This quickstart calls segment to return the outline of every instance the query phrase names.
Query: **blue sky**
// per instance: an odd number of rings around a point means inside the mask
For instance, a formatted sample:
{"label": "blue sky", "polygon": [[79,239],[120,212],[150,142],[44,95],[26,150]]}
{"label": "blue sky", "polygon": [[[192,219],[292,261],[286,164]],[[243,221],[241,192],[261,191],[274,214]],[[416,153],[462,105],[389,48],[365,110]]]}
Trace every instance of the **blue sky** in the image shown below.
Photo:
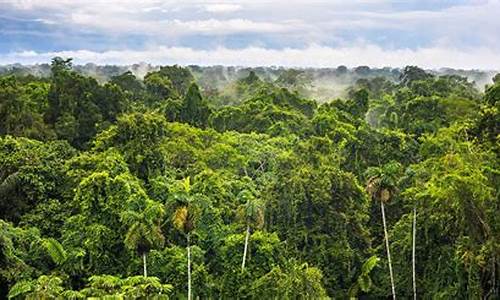
{"label": "blue sky", "polygon": [[227,1],[87,0],[20,0],[16,1],[0,0],[0,63],[42,63],[57,55],[74,57],[76,63],[123,64],[146,62],[155,64],[250,65],[271,65],[327,67],[341,65],[400,66],[415,64],[429,68],[450,67],[459,68],[500,69],[500,0],[445,0],[399,1],[379,0],[349,1],[332,0],[328,1],[261,0]]}

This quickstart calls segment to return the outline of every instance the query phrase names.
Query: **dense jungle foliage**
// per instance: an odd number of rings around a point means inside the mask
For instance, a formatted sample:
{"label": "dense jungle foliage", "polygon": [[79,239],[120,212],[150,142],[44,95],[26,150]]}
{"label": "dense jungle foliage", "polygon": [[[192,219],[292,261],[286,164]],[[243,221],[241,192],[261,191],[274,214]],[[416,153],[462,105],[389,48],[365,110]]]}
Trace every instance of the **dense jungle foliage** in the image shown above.
{"label": "dense jungle foliage", "polygon": [[139,79],[128,71],[103,83],[75,71],[69,59],[54,58],[47,77],[17,74],[0,76],[0,298],[18,299],[149,298],[201,299],[259,299],[388,298],[493,299],[499,297],[500,275],[500,177],[500,74],[482,91],[459,75],[435,75],[413,66],[406,67],[397,78],[378,77],[359,79],[348,89],[344,98],[320,103],[299,93],[307,80],[299,70],[289,70],[271,82],[252,72],[219,90],[206,90],[188,68],[166,65]]}

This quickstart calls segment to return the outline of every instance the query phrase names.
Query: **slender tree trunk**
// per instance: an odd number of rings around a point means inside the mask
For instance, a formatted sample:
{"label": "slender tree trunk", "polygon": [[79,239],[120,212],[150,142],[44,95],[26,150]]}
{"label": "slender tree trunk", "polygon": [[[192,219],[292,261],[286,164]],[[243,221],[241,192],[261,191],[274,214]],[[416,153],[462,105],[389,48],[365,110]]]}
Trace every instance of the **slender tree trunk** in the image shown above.
{"label": "slender tree trunk", "polygon": [[493,287],[493,289],[492,287],[493,293],[493,297],[494,299],[497,295],[496,278],[496,258],[497,257],[493,256],[492,277]]}
{"label": "slender tree trunk", "polygon": [[391,283],[391,284],[393,299],[396,299],[394,280],[392,268],[392,264],[391,260],[390,251],[389,245],[387,228],[386,223],[385,213],[383,201],[381,201],[381,208],[383,224],[386,248],[388,260]]}
{"label": "slender tree trunk", "polygon": [[143,252],[142,256],[143,260],[143,273],[144,277],[147,277],[147,269],[146,256],[146,252]]}
{"label": "slender tree trunk", "polygon": [[418,299],[417,298],[416,285],[416,235],[416,220],[417,216],[416,211],[416,205],[413,210],[413,225],[412,252],[412,270],[413,284],[413,288],[414,300]]}
{"label": "slender tree trunk", "polygon": [[187,237],[187,247],[188,263],[187,268],[188,266],[188,300],[190,300],[192,299],[191,292],[191,259],[190,240],[190,235],[188,232]]}
{"label": "slender tree trunk", "polygon": [[241,265],[242,271],[243,271],[245,267],[246,255],[247,255],[248,245],[250,233],[250,226],[247,224],[246,234],[244,248],[243,258],[242,263],[242,267]]}

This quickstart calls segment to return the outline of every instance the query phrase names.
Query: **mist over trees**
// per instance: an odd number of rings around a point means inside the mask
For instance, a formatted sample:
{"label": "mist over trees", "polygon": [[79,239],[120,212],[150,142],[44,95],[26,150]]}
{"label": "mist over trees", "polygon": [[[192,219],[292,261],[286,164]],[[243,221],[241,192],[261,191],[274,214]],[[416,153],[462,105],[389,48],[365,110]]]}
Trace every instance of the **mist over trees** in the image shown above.
{"label": "mist over trees", "polygon": [[[249,78],[252,72],[262,81],[274,83],[279,86],[299,92],[302,97],[314,99],[319,102],[327,102],[335,98],[345,98],[350,87],[360,80],[368,80],[380,77],[394,83],[400,81],[403,73],[403,68],[371,68],[367,66],[361,66],[348,68],[342,65],[330,68],[288,68],[273,66],[252,67],[230,66],[204,66],[190,65],[185,67],[191,73],[202,90],[205,97],[218,95],[210,100],[224,104],[234,104],[240,101],[237,91],[238,87],[235,82]],[[142,63],[125,66],[115,65],[98,65],[91,63],[83,65],[73,65],[73,70],[83,75],[95,78],[100,83],[105,83],[116,77],[123,76],[129,72],[141,80],[148,74],[160,70],[161,66]],[[460,70],[448,68],[443,68],[436,70],[425,70],[425,72],[436,75],[457,75],[466,78],[475,85],[477,89],[483,91],[486,84],[491,84],[493,78],[497,72],[492,70],[488,71],[482,70]],[[31,75],[48,78],[51,74],[51,64],[24,65],[18,64],[12,64],[0,66],[0,74],[7,75]],[[121,82],[126,82],[123,77]]]}
{"label": "mist over trees", "polygon": [[500,76],[485,72],[446,70],[434,73],[412,65],[401,69],[372,69],[368,67],[320,69],[255,68],[180,66],[73,66],[71,59],[54,58],[50,65],[0,67],[0,298],[18,299],[87,298],[261,299],[392,298],[495,299],[499,297],[500,275],[500,164]]}

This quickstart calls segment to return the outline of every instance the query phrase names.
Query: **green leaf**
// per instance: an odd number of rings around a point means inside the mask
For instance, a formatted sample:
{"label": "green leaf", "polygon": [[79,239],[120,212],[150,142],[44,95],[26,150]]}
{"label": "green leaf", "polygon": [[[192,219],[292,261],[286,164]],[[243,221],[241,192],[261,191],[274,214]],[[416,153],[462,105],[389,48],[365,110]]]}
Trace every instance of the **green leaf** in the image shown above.
{"label": "green leaf", "polygon": [[32,282],[24,280],[22,280],[13,285],[9,291],[8,295],[8,299],[10,299],[14,298],[18,296],[21,296],[33,290],[34,287]]}
{"label": "green leaf", "polygon": [[367,292],[371,289],[372,283],[372,282],[371,278],[367,275],[364,275],[364,274],[359,277],[358,278],[358,282],[359,286],[363,292]]}
{"label": "green leaf", "polygon": [[364,275],[368,275],[377,264],[380,260],[376,255],[372,256],[368,259],[365,262],[362,267],[362,274]]}
{"label": "green leaf", "polygon": [[43,244],[48,253],[56,264],[59,265],[63,264],[66,260],[67,258],[67,254],[65,250],[61,244],[56,240],[52,238],[48,238],[43,240]]}

